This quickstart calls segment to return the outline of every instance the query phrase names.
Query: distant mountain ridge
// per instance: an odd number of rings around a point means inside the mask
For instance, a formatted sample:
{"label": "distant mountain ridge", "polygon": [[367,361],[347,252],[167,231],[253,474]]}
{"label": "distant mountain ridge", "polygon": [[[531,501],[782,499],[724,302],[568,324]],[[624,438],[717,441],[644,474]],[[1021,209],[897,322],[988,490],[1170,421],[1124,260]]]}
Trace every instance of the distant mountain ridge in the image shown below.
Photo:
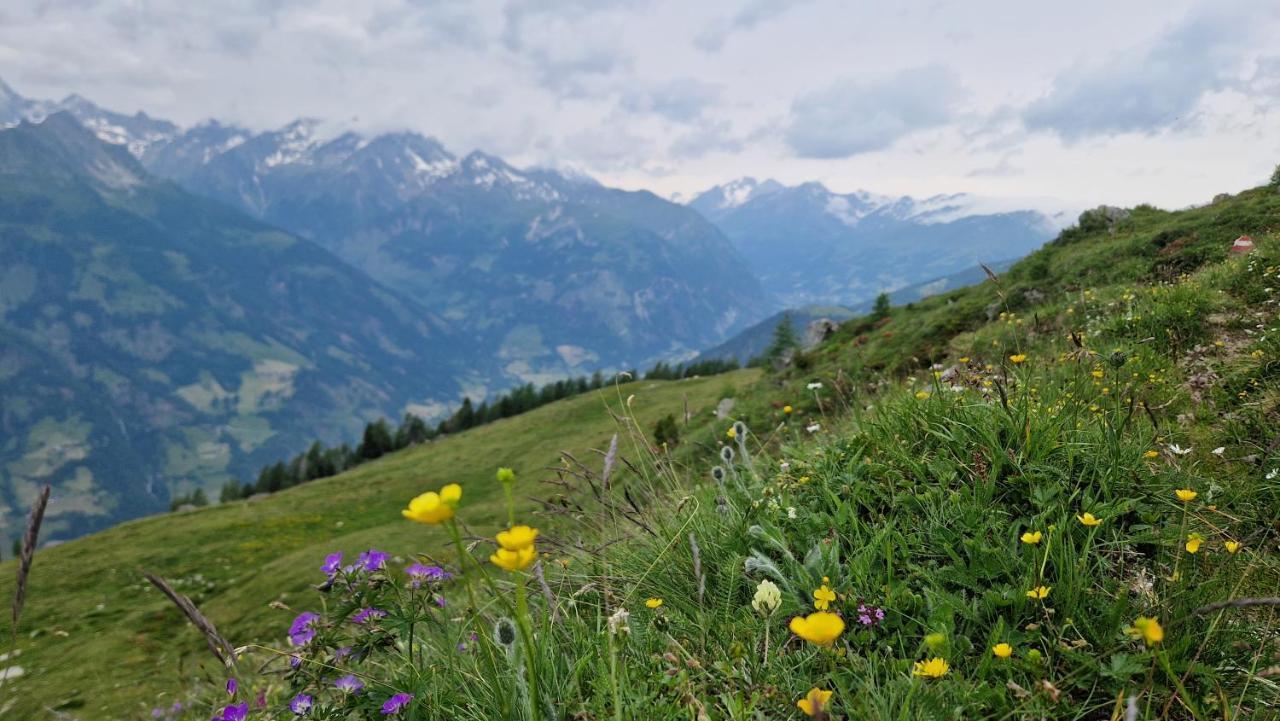
{"label": "distant mountain ridge", "polygon": [[171,497],[200,488],[213,493],[229,477],[247,478],[263,464],[297,451],[317,437],[341,442],[355,437],[363,422],[411,408],[442,412],[468,388],[496,372],[496,365],[441,319],[354,269],[320,247],[154,177],[124,147],[103,143],[66,112],[56,112],[39,124],[23,123],[0,132],[0,361],[0,536],[17,537],[22,518],[40,484],[54,485],[45,538],[64,539],[167,507]]}
{"label": "distant mountain ridge", "polygon": [[1050,239],[1062,221],[1035,210],[1017,210],[966,194],[941,195],[923,199],[885,196],[863,191],[840,195],[815,182],[789,187],[775,181],[744,178],[709,189],[687,203],[717,225],[735,244],[764,283],[786,306],[821,305],[849,305],[863,302],[883,291],[892,291],[969,268],[979,263],[1021,257]]}
{"label": "distant mountain ridge", "polygon": [[[762,355],[771,344],[775,328],[789,315],[798,339],[803,340],[806,327],[815,320],[826,319],[838,324],[855,317],[868,314],[873,308],[874,298],[849,306],[825,306],[811,305],[781,311],[753,325],[720,344],[703,352],[696,360],[732,359],[745,364]],[[904,305],[935,295],[982,282],[988,277],[984,268],[975,266],[957,273],[899,289],[888,294],[892,305]],[[987,268],[999,274],[1014,264],[1013,259],[989,263]]]}
{"label": "distant mountain ridge", "polygon": [[613,190],[579,174],[539,168],[523,171],[479,150],[458,158],[433,139],[405,131],[368,137],[349,132],[333,133],[322,121],[301,119],[274,131],[258,133],[210,121],[185,130],[141,114],[125,117],[74,97],[55,103],[22,100],[8,89],[0,122],[64,107],[105,141],[126,147],[153,173],[316,242],[384,284],[403,293],[470,333],[480,349],[500,359],[501,375],[473,392],[525,382],[543,383],[568,375],[648,365],[651,361],[689,358],[777,308],[733,244],[713,225],[696,212],[648,193]]}

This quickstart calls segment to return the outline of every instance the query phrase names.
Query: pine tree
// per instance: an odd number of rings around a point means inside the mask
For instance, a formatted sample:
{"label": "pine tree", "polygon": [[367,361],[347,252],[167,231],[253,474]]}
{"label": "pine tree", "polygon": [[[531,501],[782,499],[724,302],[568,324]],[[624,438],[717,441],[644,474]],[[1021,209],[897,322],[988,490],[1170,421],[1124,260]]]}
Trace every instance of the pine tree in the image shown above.
{"label": "pine tree", "polygon": [[876,297],[872,311],[873,317],[878,320],[886,317],[890,314],[891,306],[891,302],[888,293],[882,292]]}
{"label": "pine tree", "polygon": [[774,328],[772,341],[765,353],[766,359],[775,360],[782,357],[787,351],[796,347],[798,343],[790,313],[786,313]]}
{"label": "pine tree", "polygon": [[1270,179],[1269,185],[1274,188],[1280,189],[1280,165],[1277,165]]}
{"label": "pine tree", "polygon": [[376,459],[393,450],[393,440],[389,426],[385,419],[379,419],[378,421],[368,424],[365,429],[357,454],[361,459],[368,460]]}

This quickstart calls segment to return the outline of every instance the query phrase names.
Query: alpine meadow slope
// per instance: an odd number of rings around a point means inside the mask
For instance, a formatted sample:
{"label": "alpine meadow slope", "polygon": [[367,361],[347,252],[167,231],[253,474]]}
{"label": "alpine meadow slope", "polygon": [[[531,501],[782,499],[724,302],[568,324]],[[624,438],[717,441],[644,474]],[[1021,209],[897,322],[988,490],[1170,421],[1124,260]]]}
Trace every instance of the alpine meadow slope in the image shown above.
{"label": "alpine meadow slope", "polygon": [[[1280,706],[1275,589],[1280,587],[1280,463],[1274,424],[1280,404],[1280,187],[1262,187],[1178,213],[1143,205],[1124,212],[1092,212],[996,279],[846,322],[833,336],[780,371],[623,386],[605,397],[575,398],[388,456],[350,472],[265,498],[145,520],[38,553],[18,660],[32,670],[7,686],[15,713],[51,707],[74,716],[111,713],[180,718],[290,717],[300,708],[318,719],[726,718],[1065,719],[1276,719]],[[141,582],[140,565],[174,577],[245,654],[234,671],[213,663],[198,633]],[[109,571],[95,581],[74,572],[90,544]],[[1255,253],[1230,252],[1241,233],[1255,237]],[[729,418],[712,412],[728,395],[736,399]],[[68,667],[77,649],[100,665]],[[198,664],[173,670],[178,655]]]}

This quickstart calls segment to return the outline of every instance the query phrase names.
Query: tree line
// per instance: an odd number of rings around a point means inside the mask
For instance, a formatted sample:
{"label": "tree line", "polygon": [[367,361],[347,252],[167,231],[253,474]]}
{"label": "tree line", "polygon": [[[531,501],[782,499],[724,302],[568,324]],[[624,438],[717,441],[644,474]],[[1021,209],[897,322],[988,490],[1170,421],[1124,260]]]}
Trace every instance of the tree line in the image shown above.
{"label": "tree line", "polygon": [[[531,382],[517,387],[492,400],[476,404],[467,396],[451,415],[434,426],[414,414],[406,414],[397,427],[385,418],[367,423],[359,443],[353,447],[347,443],[330,447],[317,440],[304,452],[287,461],[282,461],[263,467],[254,481],[245,483],[232,478],[221,490],[220,500],[224,502],[277,491],[314,480],[333,476],[394,451],[433,440],[440,436],[458,432],[524,413],[550,403],[639,377],[633,370],[608,376],[598,371],[592,375],[562,380],[536,387]],[[685,364],[658,363],[643,375],[645,380],[675,380],[702,375],[712,375],[739,369],[737,360],[712,359]],[[194,494],[175,498],[170,502],[173,509],[185,504],[202,505],[208,502],[201,490]]]}

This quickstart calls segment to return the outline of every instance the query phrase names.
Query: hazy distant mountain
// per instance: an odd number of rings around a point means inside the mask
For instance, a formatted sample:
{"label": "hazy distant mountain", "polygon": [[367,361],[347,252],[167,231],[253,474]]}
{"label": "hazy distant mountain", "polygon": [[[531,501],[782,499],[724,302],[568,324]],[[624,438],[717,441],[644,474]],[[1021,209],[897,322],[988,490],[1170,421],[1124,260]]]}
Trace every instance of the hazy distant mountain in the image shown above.
{"label": "hazy distant mountain", "polygon": [[[813,321],[825,318],[837,323],[869,313],[874,305],[874,299],[851,306],[830,306],[810,305],[781,311],[745,329],[726,341],[701,353],[697,360],[718,359],[735,359],[744,364],[762,355],[771,344],[775,330],[785,317],[790,317],[797,337],[803,339],[806,327]],[[986,272],[978,265],[953,274],[905,287],[889,293],[890,301],[894,306],[906,304],[955,289],[983,282],[987,277]],[[1013,259],[986,264],[997,274],[1013,265]]]}
{"label": "hazy distant mountain", "polygon": [[[777,308],[732,243],[699,213],[647,193],[609,189],[580,174],[544,169],[521,170],[480,151],[458,158],[432,139],[411,132],[366,136],[330,133],[320,121],[302,120],[263,134],[209,121],[184,131],[141,114],[128,118],[73,97],[59,103],[108,142],[127,146],[150,171],[318,243],[381,282],[404,293],[469,334],[487,354],[499,360],[504,373],[483,386],[496,387],[606,368],[623,368],[695,354]],[[27,100],[27,113],[42,105]]]}
{"label": "hazy distant mountain", "polygon": [[167,507],[170,496],[202,486],[214,494],[230,473],[247,479],[262,465],[298,451],[313,439],[350,440],[365,421],[411,407],[432,409],[457,401],[462,387],[482,382],[497,365],[413,302],[371,280],[321,247],[151,176],[125,148],[104,143],[63,112],[0,131],[0,430],[0,535],[14,537],[38,485],[50,481],[55,487],[45,538],[64,538]]}
{"label": "hazy distant mountain", "polygon": [[978,263],[1020,257],[1050,239],[1058,230],[1053,220],[1037,210],[1002,210],[968,194],[937,196],[925,199],[891,198],[862,191],[838,195],[817,182],[788,187],[774,181],[746,178],[707,190],[689,203],[730,237],[769,290],[790,307],[811,304],[855,304],[869,300],[882,291],[890,291],[973,267]]}

